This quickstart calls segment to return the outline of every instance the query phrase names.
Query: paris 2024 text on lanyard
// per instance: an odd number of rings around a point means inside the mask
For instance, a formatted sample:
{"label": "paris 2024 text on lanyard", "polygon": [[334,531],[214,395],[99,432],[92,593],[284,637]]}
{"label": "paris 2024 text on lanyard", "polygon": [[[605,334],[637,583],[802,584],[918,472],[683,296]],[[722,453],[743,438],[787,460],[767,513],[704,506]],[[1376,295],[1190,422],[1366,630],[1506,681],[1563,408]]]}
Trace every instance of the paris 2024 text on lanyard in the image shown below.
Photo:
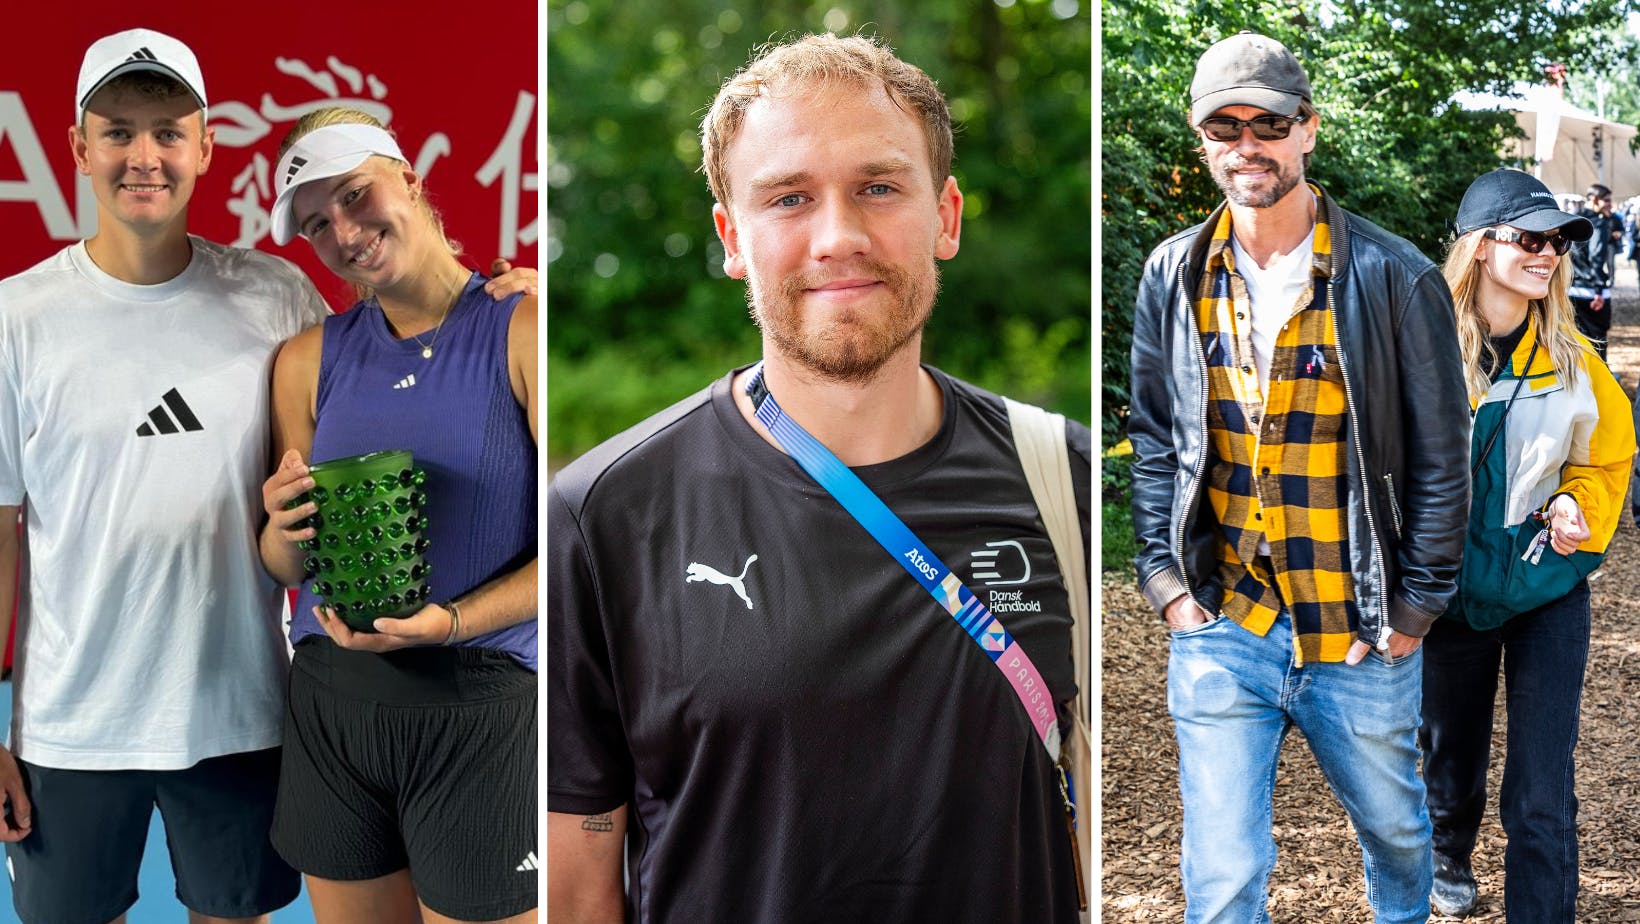
{"label": "paris 2024 text on lanyard", "polygon": [[785,452],[838,501],[958,623],[1003,674],[1015,692],[1051,761],[1057,762],[1060,749],[1060,734],[1055,710],[1046,684],[1024,650],[995,616],[867,486],[827,448],[783,412],[765,385],[761,363],[754,367],[746,388],[757,416]]}

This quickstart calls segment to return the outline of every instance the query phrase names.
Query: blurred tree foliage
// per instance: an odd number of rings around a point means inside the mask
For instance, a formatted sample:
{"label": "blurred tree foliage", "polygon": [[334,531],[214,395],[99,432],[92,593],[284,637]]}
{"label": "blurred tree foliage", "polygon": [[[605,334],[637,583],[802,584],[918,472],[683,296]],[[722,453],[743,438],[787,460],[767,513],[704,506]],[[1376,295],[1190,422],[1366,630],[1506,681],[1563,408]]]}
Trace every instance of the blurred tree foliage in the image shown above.
{"label": "blurred tree foliage", "polygon": [[961,253],[942,265],[942,291],[925,339],[925,359],[976,384],[1091,422],[1091,14],[1075,0],[831,0],[813,4],[796,0],[628,0],[622,3],[549,0],[547,97],[548,451],[554,462],[563,461],[759,355],[757,331],[747,316],[743,283],[724,278],[698,142],[698,124],[718,88],[761,44],[821,31],[874,33],[935,78],[950,103],[957,129],[955,174],[966,197]]}
{"label": "blurred tree foliage", "polygon": [[1188,123],[1189,85],[1196,60],[1211,43],[1245,28],[1272,36],[1290,47],[1305,65],[1323,121],[1309,176],[1350,210],[1414,242],[1433,260],[1443,256],[1445,220],[1454,216],[1463,192],[1475,177],[1501,164],[1497,151],[1514,122],[1504,113],[1463,111],[1447,102],[1460,89],[1507,94],[1516,81],[1539,81],[1546,63],[1566,63],[1575,75],[1592,65],[1609,66],[1615,58],[1630,0],[1553,0],[1544,4],[1496,0],[1258,0],[1238,5],[1181,0],[1107,0],[1102,7],[1102,284],[1103,438],[1107,446],[1117,443],[1125,426],[1132,319],[1139,276],[1146,254],[1165,238],[1202,220],[1223,199],[1196,154],[1197,141]]}
{"label": "blurred tree foliage", "polygon": [[[1619,50],[1597,67],[1585,72],[1567,74],[1566,99],[1576,105],[1618,123],[1640,126],[1640,59],[1640,49],[1633,35],[1625,34],[1619,38]],[[1640,134],[1630,141],[1631,148],[1640,148]]]}

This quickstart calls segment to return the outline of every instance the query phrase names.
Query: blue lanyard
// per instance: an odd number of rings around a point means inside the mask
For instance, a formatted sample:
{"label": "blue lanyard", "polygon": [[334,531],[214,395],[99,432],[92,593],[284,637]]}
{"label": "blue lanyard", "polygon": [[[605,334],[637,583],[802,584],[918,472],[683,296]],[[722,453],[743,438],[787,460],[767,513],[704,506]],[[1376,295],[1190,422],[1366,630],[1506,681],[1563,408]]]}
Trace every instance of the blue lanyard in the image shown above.
{"label": "blue lanyard", "polygon": [[1003,674],[1013,688],[1051,760],[1058,761],[1060,734],[1052,697],[1034,664],[997,618],[960,580],[863,482],[828,449],[784,413],[764,383],[762,362],[755,366],[745,388],[757,416],[785,452],[838,501],[907,572],[947,611]]}

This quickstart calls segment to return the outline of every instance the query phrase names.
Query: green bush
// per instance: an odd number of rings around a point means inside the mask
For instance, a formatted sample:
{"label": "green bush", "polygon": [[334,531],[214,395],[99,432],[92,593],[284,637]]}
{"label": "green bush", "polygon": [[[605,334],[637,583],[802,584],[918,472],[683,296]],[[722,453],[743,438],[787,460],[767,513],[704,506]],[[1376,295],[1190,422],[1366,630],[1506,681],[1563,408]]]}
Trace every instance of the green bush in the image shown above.
{"label": "green bush", "polygon": [[1132,577],[1132,564],[1138,549],[1131,518],[1130,499],[1130,475],[1131,451],[1123,444],[1106,452],[1102,460],[1100,477],[1102,534],[1101,557],[1101,570],[1121,572]]}
{"label": "green bush", "polygon": [[1091,8],[1041,0],[837,0],[816,6],[743,0],[631,0],[618,4],[549,0],[545,222],[549,361],[547,429],[550,458],[561,463],[758,353],[757,332],[747,317],[743,283],[723,278],[722,249],[712,230],[712,200],[699,170],[698,122],[721,82],[745,62],[754,46],[814,31],[875,33],[935,78],[950,103],[956,130],[954,172],[965,195],[960,254],[941,265],[942,289],[923,345],[926,361],[975,384],[1091,422],[1092,186]]}
{"label": "green bush", "polygon": [[1507,114],[1465,112],[1449,102],[1460,89],[1507,93],[1516,81],[1541,82],[1543,66],[1553,61],[1571,65],[1573,85],[1635,56],[1622,19],[1628,0],[1593,0],[1568,4],[1519,4],[1509,0],[1256,0],[1242,5],[1206,4],[1191,0],[1104,0],[1102,41],[1102,439],[1107,447],[1123,438],[1128,402],[1128,364],[1135,296],[1144,258],[1161,240],[1200,221],[1222,198],[1200,163],[1188,117],[1188,88],[1196,60],[1209,45],[1244,28],[1270,35],[1290,47],[1305,64],[1322,122],[1309,176],[1348,209],[1410,240],[1438,261],[1446,238],[1444,220],[1453,216],[1464,191],[1475,177],[1499,165],[1504,135],[1517,131]]}

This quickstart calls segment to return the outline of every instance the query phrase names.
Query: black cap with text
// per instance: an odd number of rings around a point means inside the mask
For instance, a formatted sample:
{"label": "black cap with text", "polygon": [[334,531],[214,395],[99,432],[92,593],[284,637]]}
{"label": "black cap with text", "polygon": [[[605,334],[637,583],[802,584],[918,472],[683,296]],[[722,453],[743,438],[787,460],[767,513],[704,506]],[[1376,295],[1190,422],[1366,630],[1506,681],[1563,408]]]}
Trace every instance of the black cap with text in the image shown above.
{"label": "black cap with text", "polygon": [[1556,230],[1571,241],[1585,241],[1593,234],[1593,226],[1587,219],[1560,209],[1554,196],[1540,180],[1520,170],[1501,168],[1480,176],[1469,186],[1460,204],[1453,230],[1458,237],[1478,229],[1504,225],[1524,231],[1543,233]]}

